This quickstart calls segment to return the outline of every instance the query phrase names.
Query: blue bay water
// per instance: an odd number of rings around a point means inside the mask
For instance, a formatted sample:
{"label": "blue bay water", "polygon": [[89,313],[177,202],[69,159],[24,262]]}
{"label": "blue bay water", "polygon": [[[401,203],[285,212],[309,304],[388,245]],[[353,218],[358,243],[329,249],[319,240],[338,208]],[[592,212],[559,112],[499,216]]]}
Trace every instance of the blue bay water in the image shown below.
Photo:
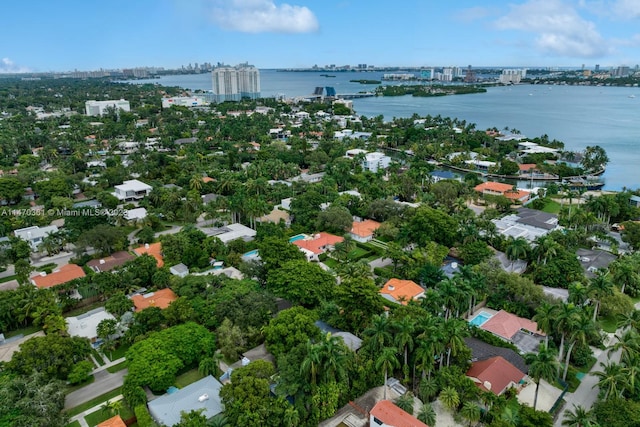
{"label": "blue bay water", "polygon": [[[357,115],[371,116],[383,115],[386,121],[396,117],[409,117],[415,113],[421,116],[430,115],[457,118],[476,125],[477,129],[515,127],[523,134],[530,137],[546,134],[551,138],[564,142],[566,149],[579,151],[590,145],[599,145],[605,149],[611,161],[603,178],[606,184],[605,189],[640,188],[640,89],[636,87],[600,87],[548,85],[519,85],[510,87],[493,87],[483,94],[422,98],[408,96],[398,97],[373,97],[353,100]],[[348,81],[354,79],[381,79],[382,73],[370,72],[347,72],[325,73],[336,77],[325,77],[316,72],[277,72],[273,70],[261,70],[262,96],[284,95],[288,97],[309,96],[316,86],[333,86],[339,94],[373,90],[378,85],[363,85]],[[211,90],[211,74],[190,75],[164,76],[160,78],[136,83],[149,82],[195,90]]]}

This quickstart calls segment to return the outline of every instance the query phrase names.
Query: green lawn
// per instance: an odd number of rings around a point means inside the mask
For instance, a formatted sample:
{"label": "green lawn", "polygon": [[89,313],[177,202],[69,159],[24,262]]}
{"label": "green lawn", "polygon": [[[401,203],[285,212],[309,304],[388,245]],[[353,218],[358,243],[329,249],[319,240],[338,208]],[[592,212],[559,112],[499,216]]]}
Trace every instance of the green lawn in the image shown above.
{"label": "green lawn", "polygon": [[349,259],[354,260],[358,260],[370,254],[370,252],[366,250],[359,247],[356,247],[356,248],[349,252],[348,257]]}
{"label": "green lawn", "polygon": [[0,283],[4,283],[12,280],[16,280],[17,276],[15,275],[10,275],[12,276],[3,277],[5,278],[0,278]]}
{"label": "green lawn", "polygon": [[41,328],[33,325],[30,326],[12,331],[4,332],[5,338],[8,338],[16,336],[21,334],[25,336],[32,334],[41,330]]}
{"label": "green lawn", "polygon": [[[93,427],[102,422],[112,417],[113,416],[109,414],[100,409],[92,413],[91,413],[84,417],[89,426]],[[119,414],[123,420],[129,419],[134,417],[133,411],[127,406],[123,404],[122,408],[119,412]]]}
{"label": "green lawn", "polygon": [[97,363],[101,366],[105,365],[104,359],[103,358],[99,353],[98,351],[92,348],[91,351],[91,353],[95,359]]}
{"label": "green lawn", "polygon": [[74,421],[74,422],[67,424],[67,426],[65,427],[81,427],[81,423],[80,425],[79,421]]}
{"label": "green lawn", "polygon": [[323,263],[333,270],[337,269],[336,268],[339,264],[339,262],[332,258],[327,258]]}
{"label": "green lawn", "polygon": [[555,201],[548,199],[549,201],[547,202],[542,210],[543,212],[555,214],[559,213],[561,208],[561,204]]}
{"label": "green lawn", "polygon": [[600,319],[600,324],[603,330],[607,332],[608,333],[615,333],[617,328],[616,326],[617,322],[617,320],[615,316],[608,316]]}
{"label": "green lawn", "polygon": [[110,354],[107,352],[106,356],[112,361],[113,361],[125,356],[126,351],[128,350],[130,346],[128,345],[122,344],[115,350]]}
{"label": "green lawn", "polygon": [[114,373],[127,368],[127,361],[124,361],[112,366],[111,366],[107,368],[107,371],[111,373]]}
{"label": "green lawn", "polygon": [[67,414],[72,417],[81,413],[95,406],[101,405],[110,399],[121,394],[121,390],[122,386],[104,394],[75,407],[67,411]]}
{"label": "green lawn", "polygon": [[183,388],[190,384],[203,378],[203,375],[199,372],[197,368],[194,368],[182,374],[177,377],[175,382],[175,386],[179,388]]}

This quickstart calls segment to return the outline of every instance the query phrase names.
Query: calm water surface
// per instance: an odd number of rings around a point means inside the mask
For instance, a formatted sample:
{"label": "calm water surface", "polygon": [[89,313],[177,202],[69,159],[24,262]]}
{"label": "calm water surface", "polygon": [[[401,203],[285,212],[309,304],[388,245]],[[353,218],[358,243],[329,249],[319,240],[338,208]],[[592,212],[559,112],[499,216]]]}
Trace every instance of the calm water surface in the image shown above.
{"label": "calm water surface", "polygon": [[[395,117],[409,117],[413,114],[452,117],[476,124],[478,129],[510,127],[518,129],[526,136],[533,137],[546,134],[552,139],[563,141],[567,149],[580,151],[589,145],[601,145],[606,151],[611,160],[604,177],[606,184],[605,189],[619,190],[625,187],[640,188],[640,88],[527,85],[520,86],[489,88],[487,93],[479,94],[426,98],[402,97],[374,97],[354,100],[354,107],[358,115],[372,116],[383,115],[387,121]],[[261,70],[262,96],[284,95],[290,97],[310,95],[316,86],[334,86],[338,94],[373,90],[377,86],[348,82],[353,79],[380,79],[383,73],[369,73],[351,72],[347,73],[281,72],[270,70]],[[159,79],[135,82],[153,82],[169,86],[178,86],[188,89],[212,90],[210,74],[165,76]],[[328,74],[336,77],[324,77],[319,74]]]}

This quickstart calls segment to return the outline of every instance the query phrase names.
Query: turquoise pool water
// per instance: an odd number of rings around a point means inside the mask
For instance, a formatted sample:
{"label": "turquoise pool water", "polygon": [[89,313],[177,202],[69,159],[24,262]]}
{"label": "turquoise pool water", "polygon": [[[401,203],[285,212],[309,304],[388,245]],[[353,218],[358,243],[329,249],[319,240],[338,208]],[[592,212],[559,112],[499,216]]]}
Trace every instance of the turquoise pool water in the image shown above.
{"label": "turquoise pool water", "polygon": [[292,243],[296,241],[301,240],[306,238],[306,235],[302,234],[298,234],[298,235],[293,236],[289,238],[289,242]]}
{"label": "turquoise pool water", "polygon": [[175,393],[180,390],[179,389],[173,386],[172,386],[167,389],[167,394],[171,394]]}
{"label": "turquoise pool water", "polygon": [[469,321],[469,323],[475,326],[479,327],[481,326],[492,317],[492,315],[488,313],[484,312],[481,312],[478,314]]}
{"label": "turquoise pool water", "polygon": [[243,253],[243,257],[254,257],[258,255],[258,249],[254,249],[254,250],[248,252],[244,254]]}

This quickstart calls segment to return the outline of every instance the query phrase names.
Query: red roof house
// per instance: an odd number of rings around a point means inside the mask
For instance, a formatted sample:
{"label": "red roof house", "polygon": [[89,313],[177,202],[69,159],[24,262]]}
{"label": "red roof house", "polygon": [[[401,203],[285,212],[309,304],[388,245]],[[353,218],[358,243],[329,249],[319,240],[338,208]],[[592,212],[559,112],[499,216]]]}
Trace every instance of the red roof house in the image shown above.
{"label": "red roof house", "polygon": [[73,264],[68,264],[61,267],[49,274],[43,273],[31,278],[31,282],[40,289],[45,289],[69,282],[78,278],[85,277],[85,273],[83,269],[77,265]]}
{"label": "red roof house", "polygon": [[300,248],[307,256],[309,260],[318,258],[317,256],[334,247],[336,244],[344,241],[343,237],[333,235],[325,232],[317,233],[310,239],[302,239],[291,242]]}
{"label": "red roof house", "polygon": [[524,202],[529,199],[530,193],[522,190],[514,190],[513,185],[497,182],[487,181],[478,185],[473,189],[477,192],[486,195],[503,196],[515,201]]}
{"label": "red roof house", "polygon": [[353,239],[360,242],[367,242],[373,239],[375,231],[382,225],[379,222],[367,219],[362,221],[354,221],[351,228],[350,233]]}
{"label": "red roof house", "polygon": [[466,375],[472,379],[478,387],[485,391],[489,391],[497,395],[501,395],[508,388],[517,386],[526,375],[517,368],[500,356],[496,356],[482,361],[475,362],[467,372]]}
{"label": "red roof house", "polygon": [[523,330],[536,335],[544,336],[545,334],[537,328],[537,323],[531,320],[520,317],[502,310],[501,310],[480,326],[480,328],[509,341],[521,330]]}
{"label": "red roof house", "polygon": [[380,291],[380,294],[385,298],[393,302],[398,303],[406,306],[409,300],[415,300],[424,297],[424,289],[413,281],[409,280],[404,280],[393,278],[388,280]]}
{"label": "red roof house", "polygon": [[370,412],[370,426],[414,427],[429,427],[428,425],[422,422],[397,406],[389,400],[384,400],[377,402]]}
{"label": "red roof house", "polygon": [[157,267],[160,268],[164,265],[164,262],[162,252],[162,247],[161,242],[155,242],[157,243],[146,244],[135,249],[134,248],[134,253],[138,256],[145,254],[152,256],[156,259],[157,263]]}
{"label": "red roof house", "polygon": [[131,298],[134,304],[136,313],[150,307],[157,307],[161,309],[165,309],[174,301],[179,297],[169,288],[165,288],[160,290],[142,295],[140,294],[133,295]]}

